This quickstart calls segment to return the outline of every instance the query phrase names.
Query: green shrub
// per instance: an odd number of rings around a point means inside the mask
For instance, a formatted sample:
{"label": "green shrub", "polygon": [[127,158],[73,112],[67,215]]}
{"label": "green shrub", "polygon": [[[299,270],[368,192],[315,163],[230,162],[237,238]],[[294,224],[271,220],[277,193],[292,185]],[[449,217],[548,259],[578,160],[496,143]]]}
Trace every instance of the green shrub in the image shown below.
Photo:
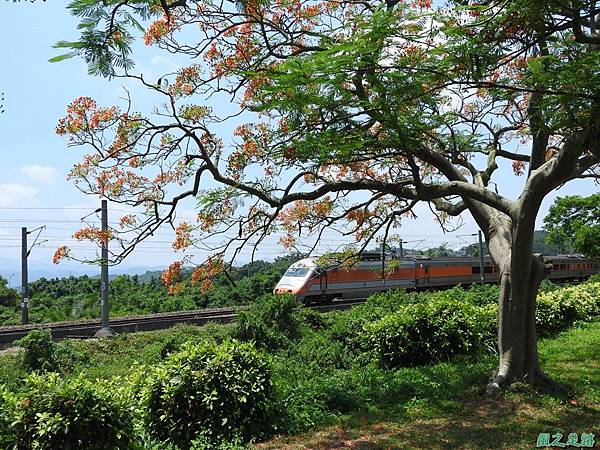
{"label": "green shrub", "polygon": [[600,283],[600,273],[596,273],[588,278],[586,281],[586,283]]}
{"label": "green shrub", "polygon": [[536,326],[538,334],[543,337],[552,335],[564,330],[572,325],[576,321],[580,320],[584,321],[588,321],[600,315],[600,283],[585,283],[575,286],[570,286],[549,292],[545,292],[538,295],[536,313]]}
{"label": "green shrub", "polygon": [[293,296],[286,296],[264,295],[246,311],[241,311],[236,317],[234,335],[237,339],[244,341],[253,341],[257,346],[273,350],[289,345],[290,341],[298,338],[301,334],[303,323],[300,312],[301,305]]}
{"label": "green shrub", "polygon": [[39,372],[58,371],[58,363],[56,351],[56,343],[53,341],[50,329],[39,329],[30,331],[26,336],[16,342],[16,345],[23,348],[24,352],[24,365],[31,370]]}
{"label": "green shrub", "polygon": [[474,284],[467,289],[463,291],[462,298],[469,303],[480,306],[489,305],[495,305],[498,303],[499,291],[499,286],[494,284],[488,284],[484,285]]}
{"label": "green shrub", "polygon": [[269,429],[272,400],[272,389],[269,366],[262,355],[257,352],[252,344],[229,341],[219,345],[209,344],[185,345],[180,352],[172,354],[148,376],[148,380],[141,393],[142,419],[149,434],[162,441],[186,449],[190,448],[194,440],[215,445],[237,439],[249,440],[262,435]]}
{"label": "green shrub", "polygon": [[121,380],[117,378],[111,382],[92,382],[81,377],[66,381],[59,378],[57,373],[42,375],[33,374],[28,377],[20,391],[15,393],[0,388],[0,443],[2,448],[45,449],[114,449],[128,448],[132,437],[132,422]]}
{"label": "green shrub", "polygon": [[387,368],[421,365],[434,361],[444,361],[455,355],[473,353],[481,350],[485,341],[489,336],[489,330],[493,328],[491,308],[481,308],[459,300],[439,299],[428,303],[408,305],[396,312],[390,314],[379,320],[367,324],[362,338],[366,341],[363,345],[371,348],[382,365]]}
{"label": "green shrub", "polygon": [[539,293],[550,292],[560,289],[562,289],[560,285],[554,283],[548,279],[544,279],[541,283],[539,289]]}
{"label": "green shrub", "polygon": [[273,380],[276,402],[275,410],[277,411],[275,423],[277,433],[296,434],[326,422],[331,413],[328,409],[323,395],[322,374],[315,372],[314,368],[299,359],[290,359],[286,356],[280,355],[273,360]]}
{"label": "green shrub", "polygon": [[368,350],[368,346],[363,348],[365,342],[362,336],[366,324],[382,318],[388,314],[399,310],[408,304],[418,303],[427,300],[424,293],[416,292],[410,292],[400,289],[381,292],[370,296],[365,303],[359,305],[354,307],[348,311],[336,312],[330,314],[331,319],[330,334],[332,339],[341,341],[348,347],[358,354]]}

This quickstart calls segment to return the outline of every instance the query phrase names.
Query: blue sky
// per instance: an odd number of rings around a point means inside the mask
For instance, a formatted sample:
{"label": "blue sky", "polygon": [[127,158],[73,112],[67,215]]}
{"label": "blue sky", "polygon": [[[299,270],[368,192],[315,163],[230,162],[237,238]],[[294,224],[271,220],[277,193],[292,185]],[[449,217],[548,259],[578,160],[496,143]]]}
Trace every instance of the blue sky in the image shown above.
{"label": "blue sky", "polygon": [[[25,225],[31,229],[46,224],[40,239],[49,241],[34,249],[31,256],[32,268],[54,270],[50,261],[53,251],[61,242],[68,243],[71,233],[78,228],[80,218],[98,207],[100,199],[83,195],[65,178],[72,165],[80,159],[84,151],[80,148],[67,148],[66,139],[53,133],[58,119],[65,114],[66,106],[75,98],[82,95],[90,96],[103,106],[119,103],[119,97],[123,95],[122,81],[88,76],[85,65],[79,58],[52,64],[46,61],[59,53],[51,45],[60,40],[77,40],[77,18],[71,17],[65,7],[68,2],[52,1],[31,3],[27,2],[15,3],[6,1],[0,3],[0,37],[3,69],[0,73],[0,91],[4,92],[4,114],[0,115],[0,148],[3,163],[0,167],[0,275],[7,277],[18,267],[20,227]],[[418,209],[419,220],[407,220],[400,231],[406,241],[428,240],[420,246],[435,246],[445,241],[456,246],[473,238],[463,236],[477,231],[471,219],[465,215],[464,226],[452,235],[444,236],[424,206]],[[124,270],[135,266],[162,267],[178,257],[169,250],[170,231],[164,230],[154,244],[144,244],[123,265]],[[145,79],[154,80],[162,73],[176,69],[177,64],[172,55],[161,54],[159,49],[139,45],[134,54],[137,66],[134,72],[143,73]],[[497,180],[509,181],[500,184],[500,192],[513,198],[518,194],[523,180],[512,176],[508,167],[502,167]],[[588,194],[596,190],[591,182],[574,182],[560,194]],[[148,112],[153,107],[147,94],[137,96],[133,89],[134,109]],[[270,259],[283,252],[271,241],[259,254]],[[70,271],[77,273],[85,269],[80,264],[72,263],[60,267],[61,272]],[[543,217],[554,196],[546,199],[539,221]],[[193,215],[191,208],[181,214]],[[56,208],[52,209],[26,209],[22,208]],[[229,132],[221,129],[223,136]]]}

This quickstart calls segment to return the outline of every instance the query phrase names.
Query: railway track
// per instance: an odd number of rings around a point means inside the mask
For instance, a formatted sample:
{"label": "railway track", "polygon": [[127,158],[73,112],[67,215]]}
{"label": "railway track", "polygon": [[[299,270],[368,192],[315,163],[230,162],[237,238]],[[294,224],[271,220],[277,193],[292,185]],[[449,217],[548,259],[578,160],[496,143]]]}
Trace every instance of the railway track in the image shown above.
{"label": "railway track", "polygon": [[[127,333],[165,329],[180,323],[186,323],[200,325],[210,322],[218,322],[223,323],[233,321],[238,311],[244,310],[249,307],[237,307],[235,308],[219,308],[151,314],[138,316],[120,317],[111,319],[110,324],[111,329],[117,333]],[[44,323],[0,327],[0,346],[5,346],[23,337],[32,330],[49,328],[52,332],[54,339],[77,338],[91,338],[102,327],[99,319],[66,322]],[[330,304],[309,306],[319,312],[348,309],[358,303],[362,303],[364,299],[348,301],[335,301]]]}

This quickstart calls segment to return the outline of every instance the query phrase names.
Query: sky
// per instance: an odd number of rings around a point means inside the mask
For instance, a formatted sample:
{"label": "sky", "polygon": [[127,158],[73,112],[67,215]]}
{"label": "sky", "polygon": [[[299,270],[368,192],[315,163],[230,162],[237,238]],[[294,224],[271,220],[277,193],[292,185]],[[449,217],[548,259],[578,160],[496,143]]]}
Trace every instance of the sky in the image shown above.
{"label": "sky", "polygon": [[[66,177],[72,166],[81,159],[85,149],[68,147],[66,138],[56,135],[54,131],[58,119],[65,115],[67,105],[78,96],[90,96],[103,106],[117,104],[124,93],[122,81],[88,76],[85,64],[78,58],[50,64],[48,59],[60,53],[51,45],[60,40],[76,40],[78,19],[70,16],[63,1],[51,0],[44,2],[0,2],[0,42],[3,68],[0,72],[0,92],[4,93],[4,113],[0,115],[0,150],[2,157],[0,168],[0,275],[11,280],[12,285],[17,285],[20,274],[20,228],[25,226],[32,230],[45,225],[30,256],[30,277],[88,273],[96,273],[100,269],[74,262],[62,263],[57,267],[50,262],[57,245],[69,244],[83,256],[91,251],[72,243],[71,234],[81,226],[81,219],[99,207],[100,198],[83,195]],[[447,242],[453,247],[459,247],[475,241],[476,226],[468,214],[461,218],[463,224],[455,233],[443,234],[424,204],[416,210],[419,219],[404,221],[398,232],[406,242],[405,247],[428,248]],[[182,256],[169,249],[174,233],[167,229],[161,231],[152,243],[144,243],[118,267],[111,271],[136,272],[162,268]],[[153,47],[146,47],[141,44],[134,51],[136,66],[134,73],[142,73],[147,80],[157,79],[160,74],[177,69],[182,61]],[[513,176],[508,166],[502,166],[497,175],[499,192],[514,199],[519,193],[523,180]],[[589,194],[597,190],[591,182],[575,181],[559,191],[558,195]],[[264,259],[271,259],[284,253],[273,239],[260,249],[259,256]],[[146,95],[135,96],[135,88],[128,86],[136,102],[133,109],[149,111],[153,108],[152,99]],[[548,208],[557,194],[546,199],[538,219],[539,227]],[[341,242],[339,238],[328,236],[321,249]],[[178,216],[183,219],[195,215],[190,204]],[[118,205],[109,205],[109,220],[120,213]],[[228,134],[231,130],[223,129],[220,134]]]}

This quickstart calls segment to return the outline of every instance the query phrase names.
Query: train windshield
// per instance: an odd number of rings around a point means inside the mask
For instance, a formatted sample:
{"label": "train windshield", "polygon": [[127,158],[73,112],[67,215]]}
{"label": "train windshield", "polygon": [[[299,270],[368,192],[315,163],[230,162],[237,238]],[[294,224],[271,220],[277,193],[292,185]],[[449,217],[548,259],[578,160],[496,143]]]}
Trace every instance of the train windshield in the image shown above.
{"label": "train windshield", "polygon": [[285,272],[284,276],[293,277],[303,277],[307,275],[310,270],[310,268],[304,267],[291,267]]}

